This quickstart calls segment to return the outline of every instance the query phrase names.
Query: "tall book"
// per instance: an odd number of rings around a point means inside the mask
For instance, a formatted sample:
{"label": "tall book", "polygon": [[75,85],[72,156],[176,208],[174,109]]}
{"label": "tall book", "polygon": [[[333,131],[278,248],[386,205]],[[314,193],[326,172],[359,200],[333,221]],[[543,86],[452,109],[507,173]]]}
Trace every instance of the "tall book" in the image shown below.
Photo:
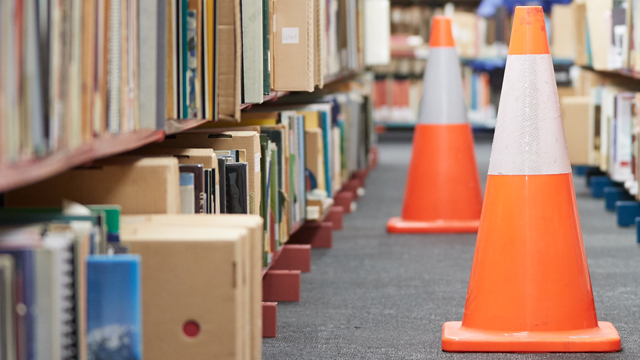
{"label": "tall book", "polygon": [[217,119],[217,90],[218,78],[217,55],[217,33],[216,29],[218,12],[216,8],[218,2],[214,0],[204,0],[203,22],[204,36],[203,40],[204,44],[204,96],[205,100],[204,105],[205,110],[204,115],[205,119],[213,120]]}
{"label": "tall book", "polygon": [[111,256],[101,255],[93,255],[86,258],[87,267],[88,337],[87,336],[89,358],[96,359],[122,359],[141,360],[142,356],[141,259],[139,255],[120,254]]}
{"label": "tall book", "polygon": [[166,120],[166,19],[167,2],[163,1],[151,0],[139,0],[138,7],[138,21],[139,31],[138,54],[147,54],[151,56],[140,56],[138,60],[139,78],[139,99],[140,129],[164,129]]}
{"label": "tall book", "polygon": [[242,78],[243,82],[242,91],[242,102],[247,103],[262,103],[264,90],[264,81],[263,72],[264,61],[263,44],[264,40],[263,35],[263,0],[241,0],[242,20]]}
{"label": "tall book", "polygon": [[273,89],[284,91],[313,91],[315,74],[315,45],[314,28],[314,0],[278,0],[274,12],[277,16],[274,35],[274,63],[273,67],[274,77]]}
{"label": "tall book", "polygon": [[263,88],[264,86],[263,93],[265,95],[269,95],[271,90],[271,65],[270,56],[271,58],[270,49],[270,31],[271,33],[270,24],[270,5],[269,7],[270,0],[263,0],[263,9],[262,13],[263,25],[262,33],[263,37]]}

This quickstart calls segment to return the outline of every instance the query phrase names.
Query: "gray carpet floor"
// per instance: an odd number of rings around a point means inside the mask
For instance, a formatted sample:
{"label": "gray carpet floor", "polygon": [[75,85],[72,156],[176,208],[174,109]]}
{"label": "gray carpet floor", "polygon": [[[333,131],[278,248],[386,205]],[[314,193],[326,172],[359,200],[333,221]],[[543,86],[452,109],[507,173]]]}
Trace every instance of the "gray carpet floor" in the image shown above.
{"label": "gray carpet floor", "polygon": [[[278,338],[263,339],[263,355],[264,359],[460,359],[640,359],[640,248],[635,241],[635,228],[617,228],[615,214],[604,211],[604,200],[591,198],[583,177],[575,177],[576,195],[599,321],[611,321],[621,334],[623,351],[612,354],[500,354],[446,353],[441,351],[441,327],[444,322],[462,319],[476,235],[388,235],[384,228],[389,217],[399,215],[401,211],[406,173],[411,151],[411,137],[390,134],[379,140],[380,157],[378,167],[368,176],[365,196],[359,200],[357,212],[344,217],[344,229],[333,233],[333,249],[312,251],[312,272],[302,274],[300,303],[278,303]],[[485,183],[491,145],[490,135],[476,135],[476,154],[483,187]]]}

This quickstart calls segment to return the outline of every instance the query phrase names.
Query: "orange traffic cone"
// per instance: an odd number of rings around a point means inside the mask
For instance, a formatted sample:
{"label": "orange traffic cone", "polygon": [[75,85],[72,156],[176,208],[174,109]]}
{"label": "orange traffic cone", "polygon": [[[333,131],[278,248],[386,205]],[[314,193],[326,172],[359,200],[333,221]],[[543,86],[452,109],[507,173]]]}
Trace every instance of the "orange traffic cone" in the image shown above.
{"label": "orange traffic cone", "polygon": [[512,33],[490,162],[485,198],[462,322],[448,322],[443,325],[442,349],[446,351],[479,352],[613,352],[621,349],[619,334],[611,323],[597,321],[588,267],[582,237],[559,105],[552,61],[549,51],[542,7],[516,7]]}
{"label": "orange traffic cone", "polygon": [[450,19],[442,16],[435,16],[432,23],[429,58],[425,72],[423,93],[420,105],[418,122],[415,127],[412,158],[408,173],[402,217],[391,218],[386,225],[389,233],[466,232],[476,232],[478,228],[482,203],[479,178],[475,158],[472,132],[466,116],[459,62],[454,45]]}

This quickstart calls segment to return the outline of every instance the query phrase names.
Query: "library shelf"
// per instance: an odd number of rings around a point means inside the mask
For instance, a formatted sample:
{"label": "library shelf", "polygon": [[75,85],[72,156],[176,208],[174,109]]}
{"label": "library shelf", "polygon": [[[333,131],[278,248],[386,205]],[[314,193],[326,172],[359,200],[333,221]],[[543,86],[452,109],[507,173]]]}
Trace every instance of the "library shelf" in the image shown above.
{"label": "library shelf", "polygon": [[[274,101],[278,99],[278,98],[286,95],[290,93],[289,92],[283,91],[273,91],[268,95],[264,95],[263,98],[263,103],[265,102]],[[250,108],[255,105],[259,105],[261,104],[247,103],[243,103],[239,106],[241,110],[245,110]]]}
{"label": "library shelf", "polygon": [[188,130],[197,127],[211,120],[205,119],[197,119],[166,119],[165,130],[166,135],[174,134]]}
{"label": "library shelf", "polygon": [[587,70],[592,71],[605,76],[613,76],[626,78],[636,80],[640,80],[640,72],[634,71],[629,69],[609,70],[597,70],[590,66],[582,65],[581,68]]}
{"label": "library shelf", "polygon": [[38,182],[70,169],[74,167],[89,163],[94,160],[133,150],[150,143],[162,141],[164,137],[164,132],[155,130],[138,130],[128,133],[102,136],[82,145],[74,150],[61,150],[41,158],[30,159],[14,163],[0,165],[0,193]]}

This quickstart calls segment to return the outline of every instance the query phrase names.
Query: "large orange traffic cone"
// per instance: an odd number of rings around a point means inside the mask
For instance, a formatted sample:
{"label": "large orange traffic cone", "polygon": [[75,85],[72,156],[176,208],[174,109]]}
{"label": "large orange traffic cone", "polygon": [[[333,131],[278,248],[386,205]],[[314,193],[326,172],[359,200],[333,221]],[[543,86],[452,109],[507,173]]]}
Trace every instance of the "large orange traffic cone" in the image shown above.
{"label": "large orange traffic cone", "polygon": [[401,217],[391,218],[387,224],[387,231],[393,233],[462,232],[476,232],[478,228],[482,203],[479,178],[475,158],[472,132],[466,116],[459,62],[454,45],[450,19],[442,16],[435,16],[432,22],[429,59],[424,77],[424,85],[418,120],[414,131],[413,151],[406,184],[404,204]]}
{"label": "large orange traffic cone", "polygon": [[611,323],[597,321],[587,261],[585,254],[560,111],[552,61],[549,51],[542,7],[517,7],[515,13],[491,157],[480,226],[462,322],[448,322],[443,325],[442,348],[446,351],[482,352],[617,352],[621,347],[618,333]]}

